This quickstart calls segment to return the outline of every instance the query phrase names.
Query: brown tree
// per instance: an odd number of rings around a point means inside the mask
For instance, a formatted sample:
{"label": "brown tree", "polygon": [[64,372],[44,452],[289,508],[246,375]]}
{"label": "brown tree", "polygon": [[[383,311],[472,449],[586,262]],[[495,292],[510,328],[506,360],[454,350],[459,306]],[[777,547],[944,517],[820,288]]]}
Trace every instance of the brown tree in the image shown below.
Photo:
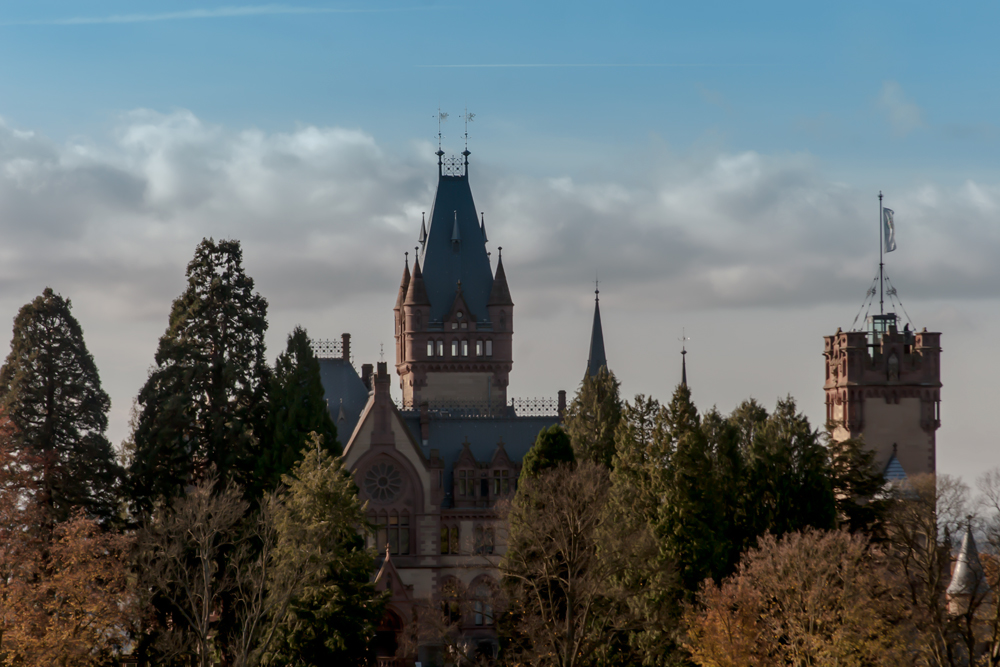
{"label": "brown tree", "polygon": [[750,665],[842,665],[872,666],[905,665],[908,661],[907,643],[914,638],[906,621],[906,606],[883,553],[870,547],[864,538],[839,531],[811,531],[789,534],[779,540],[770,534],[762,539],[759,547],[747,553],[737,573],[718,586],[707,581],[699,598],[699,606],[691,606],[686,616],[689,650],[695,663],[707,667]]}
{"label": "brown tree", "polygon": [[507,588],[510,643],[508,657],[538,667],[552,666],[565,667],[612,663],[616,656],[627,659],[627,635],[639,621],[629,608],[628,601],[633,593],[622,574],[639,569],[637,561],[651,559],[652,542],[642,528],[633,534],[624,534],[622,523],[614,521],[606,506],[610,484],[608,468],[585,460],[574,467],[564,464],[522,481],[508,512],[509,538],[500,566]]}

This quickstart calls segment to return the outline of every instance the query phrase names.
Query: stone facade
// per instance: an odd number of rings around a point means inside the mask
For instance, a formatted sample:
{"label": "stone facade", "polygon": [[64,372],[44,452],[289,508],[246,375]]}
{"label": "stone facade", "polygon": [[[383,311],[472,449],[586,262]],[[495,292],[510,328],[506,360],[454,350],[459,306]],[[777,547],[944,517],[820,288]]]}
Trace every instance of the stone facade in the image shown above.
{"label": "stone facade", "polygon": [[824,338],[826,414],[834,439],[862,438],[875,453],[875,461],[880,470],[886,470],[894,456],[908,476],[936,472],[936,432],[940,425],[940,332],[897,330],[895,315],[872,317],[867,331],[838,332]]}

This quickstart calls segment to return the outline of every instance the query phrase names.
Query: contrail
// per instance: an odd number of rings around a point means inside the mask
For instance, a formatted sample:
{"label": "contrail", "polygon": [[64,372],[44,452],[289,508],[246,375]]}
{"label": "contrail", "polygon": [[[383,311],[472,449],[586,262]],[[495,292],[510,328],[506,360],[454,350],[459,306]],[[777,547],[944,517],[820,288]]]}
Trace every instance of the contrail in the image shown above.
{"label": "contrail", "polygon": [[78,25],[121,24],[208,19],[235,18],[274,15],[343,14],[380,13],[402,11],[420,11],[438,7],[389,8],[385,9],[347,9],[302,7],[274,4],[251,6],[233,6],[210,9],[196,9],[174,12],[150,14],[126,14],[97,17],[74,17],[58,19],[44,19],[0,22],[0,26],[35,25]]}
{"label": "contrail", "polygon": [[510,63],[508,64],[455,64],[433,65],[420,65],[416,67],[427,68],[684,68],[707,67],[752,67],[761,65],[754,63],[529,63],[525,64]]}

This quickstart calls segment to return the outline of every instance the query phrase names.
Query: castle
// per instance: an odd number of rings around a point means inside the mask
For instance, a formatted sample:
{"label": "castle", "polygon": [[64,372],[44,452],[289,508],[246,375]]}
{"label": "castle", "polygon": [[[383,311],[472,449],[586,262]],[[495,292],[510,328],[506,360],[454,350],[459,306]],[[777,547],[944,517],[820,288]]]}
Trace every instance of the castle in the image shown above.
{"label": "castle", "polygon": [[[499,250],[492,269],[484,216],[477,213],[469,180],[469,150],[448,161],[438,149],[438,187],[429,219],[422,220],[412,270],[406,258],[394,308],[395,366],[402,401],[396,405],[389,390],[393,381],[387,362],[363,365],[360,377],[351,362],[350,336],[318,348],[324,390],[344,448],[343,459],[368,507],[369,545],[383,553],[376,578],[377,589],[391,591],[388,610],[377,636],[377,649],[385,664],[392,664],[398,642],[422,605],[439,604],[458,594],[472,603],[453,617],[470,653],[494,656],[498,647],[491,602],[498,583],[496,565],[505,548],[495,505],[514,494],[522,460],[541,430],[559,422],[566,404],[563,390],[556,402],[519,402],[506,396],[513,361],[514,305]],[[891,480],[935,470],[935,432],[940,423],[940,333],[898,331],[896,315],[884,314],[868,318],[868,331],[840,331],[825,338],[827,420],[835,439],[862,437],[876,453],[876,464]],[[596,302],[586,372],[593,376],[607,364],[599,306]],[[442,664],[442,657],[432,641],[420,646],[416,658],[426,664]],[[686,363],[681,378],[686,385]]]}

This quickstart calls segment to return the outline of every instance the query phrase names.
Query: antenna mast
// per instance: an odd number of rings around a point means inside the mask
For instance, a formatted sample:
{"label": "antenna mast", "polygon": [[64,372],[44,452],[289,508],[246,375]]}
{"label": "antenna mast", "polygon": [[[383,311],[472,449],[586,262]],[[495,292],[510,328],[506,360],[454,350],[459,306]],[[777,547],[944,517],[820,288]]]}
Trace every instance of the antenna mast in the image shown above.
{"label": "antenna mast", "polygon": [[884,301],[883,294],[884,272],[883,241],[883,195],[880,190],[879,195],[880,208],[879,215],[879,225],[878,229],[879,235],[880,259],[879,266],[879,285],[880,307],[880,315],[884,314]]}

